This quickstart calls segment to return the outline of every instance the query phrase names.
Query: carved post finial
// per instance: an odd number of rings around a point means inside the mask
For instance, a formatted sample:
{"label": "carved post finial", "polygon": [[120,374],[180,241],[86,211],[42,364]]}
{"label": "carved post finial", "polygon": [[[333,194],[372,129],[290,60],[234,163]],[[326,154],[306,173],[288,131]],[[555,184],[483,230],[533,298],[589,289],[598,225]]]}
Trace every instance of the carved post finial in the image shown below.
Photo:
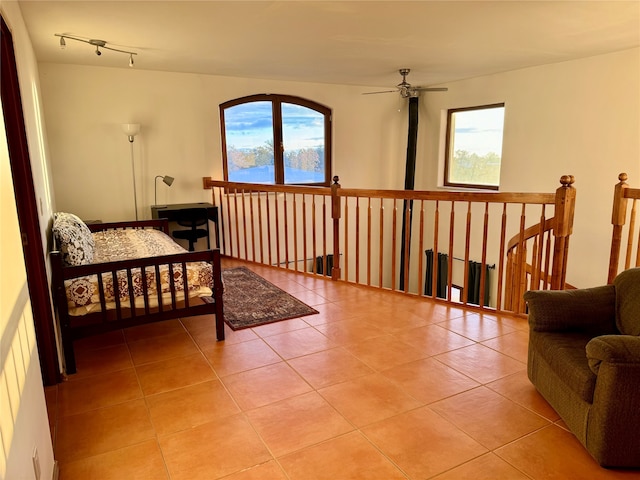
{"label": "carved post finial", "polygon": [[560,178],[560,182],[563,187],[570,187],[574,182],[575,184],[575,177],[572,175],[564,175]]}
{"label": "carved post finial", "polygon": [[333,180],[334,184],[339,185],[339,178],[336,174],[334,177],[333,175]]}
{"label": "carved post finial", "polygon": [[625,183],[627,181],[628,177],[627,173],[626,173],[623,172],[618,175],[618,178],[621,183]]}

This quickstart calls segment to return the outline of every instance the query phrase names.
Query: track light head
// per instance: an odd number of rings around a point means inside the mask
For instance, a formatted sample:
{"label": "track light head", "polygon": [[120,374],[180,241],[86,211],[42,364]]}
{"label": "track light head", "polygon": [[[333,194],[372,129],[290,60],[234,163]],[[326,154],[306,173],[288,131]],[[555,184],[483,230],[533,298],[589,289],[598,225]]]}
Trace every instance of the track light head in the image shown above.
{"label": "track light head", "polygon": [[62,35],[60,38],[60,45],[61,49],[65,49],[66,45],[65,39]]}
{"label": "track light head", "polygon": [[133,55],[131,53],[129,60],[129,67],[133,67],[134,65]]}

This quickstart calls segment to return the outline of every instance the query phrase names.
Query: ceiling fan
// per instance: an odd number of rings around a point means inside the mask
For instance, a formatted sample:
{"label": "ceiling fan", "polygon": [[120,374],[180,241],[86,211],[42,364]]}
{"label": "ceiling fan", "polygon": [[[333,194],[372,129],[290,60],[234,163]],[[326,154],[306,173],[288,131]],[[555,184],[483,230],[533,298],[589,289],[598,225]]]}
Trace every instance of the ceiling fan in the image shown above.
{"label": "ceiling fan", "polygon": [[402,82],[397,85],[395,90],[390,90],[374,92],[369,92],[363,93],[364,95],[384,93],[393,93],[399,91],[402,98],[418,98],[421,91],[448,91],[448,88],[444,87],[415,87],[410,84],[405,80],[410,71],[410,68],[403,68],[398,70],[401,76],[402,74]]}

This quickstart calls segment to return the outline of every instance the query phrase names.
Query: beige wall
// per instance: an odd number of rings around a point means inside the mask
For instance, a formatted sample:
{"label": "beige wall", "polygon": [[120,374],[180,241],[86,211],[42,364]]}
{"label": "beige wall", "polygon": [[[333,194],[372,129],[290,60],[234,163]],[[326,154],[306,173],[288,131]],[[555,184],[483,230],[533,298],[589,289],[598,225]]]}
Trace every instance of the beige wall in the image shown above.
{"label": "beige wall", "polygon": [[[501,191],[549,192],[558,187],[560,177],[565,174],[574,175],[577,197],[574,233],[571,239],[567,281],[577,286],[592,286],[606,283],[611,233],[611,209],[613,190],[619,173],[627,172],[632,186],[640,186],[640,49],[629,50],[573,61],[525,69],[452,83],[446,96],[432,95],[426,98],[425,117],[434,121],[422,127],[421,151],[429,150],[423,162],[418,164],[416,188],[431,189],[435,187],[442,158],[435,152],[440,140],[437,134],[442,126],[438,122],[439,114],[449,108],[505,102],[504,146],[501,175]],[[527,224],[534,224],[538,219],[532,218]]]}

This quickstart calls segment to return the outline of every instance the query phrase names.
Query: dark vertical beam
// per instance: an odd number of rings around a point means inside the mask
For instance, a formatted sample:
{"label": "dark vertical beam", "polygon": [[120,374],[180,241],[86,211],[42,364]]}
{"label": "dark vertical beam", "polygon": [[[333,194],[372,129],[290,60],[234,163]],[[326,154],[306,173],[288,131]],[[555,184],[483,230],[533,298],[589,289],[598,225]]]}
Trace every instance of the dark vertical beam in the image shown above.
{"label": "dark vertical beam", "polygon": [[49,284],[47,278],[35,191],[27,142],[12,36],[4,19],[0,16],[0,95],[6,132],[6,138],[16,201],[16,205],[23,246],[25,265],[43,381],[45,385],[55,385],[60,379]]}
{"label": "dark vertical beam", "polygon": [[[406,163],[405,176],[405,190],[414,190],[415,180],[416,155],[417,145],[418,121],[418,103],[419,97],[409,97],[408,122],[408,133]],[[405,236],[408,228],[409,243],[410,245],[411,231],[411,225],[413,200],[404,200],[403,216],[402,239],[400,266],[400,280],[399,289],[404,290],[404,275],[405,257],[409,259],[409,252],[405,248]],[[407,221],[405,213],[409,208],[409,222],[407,226]]]}

